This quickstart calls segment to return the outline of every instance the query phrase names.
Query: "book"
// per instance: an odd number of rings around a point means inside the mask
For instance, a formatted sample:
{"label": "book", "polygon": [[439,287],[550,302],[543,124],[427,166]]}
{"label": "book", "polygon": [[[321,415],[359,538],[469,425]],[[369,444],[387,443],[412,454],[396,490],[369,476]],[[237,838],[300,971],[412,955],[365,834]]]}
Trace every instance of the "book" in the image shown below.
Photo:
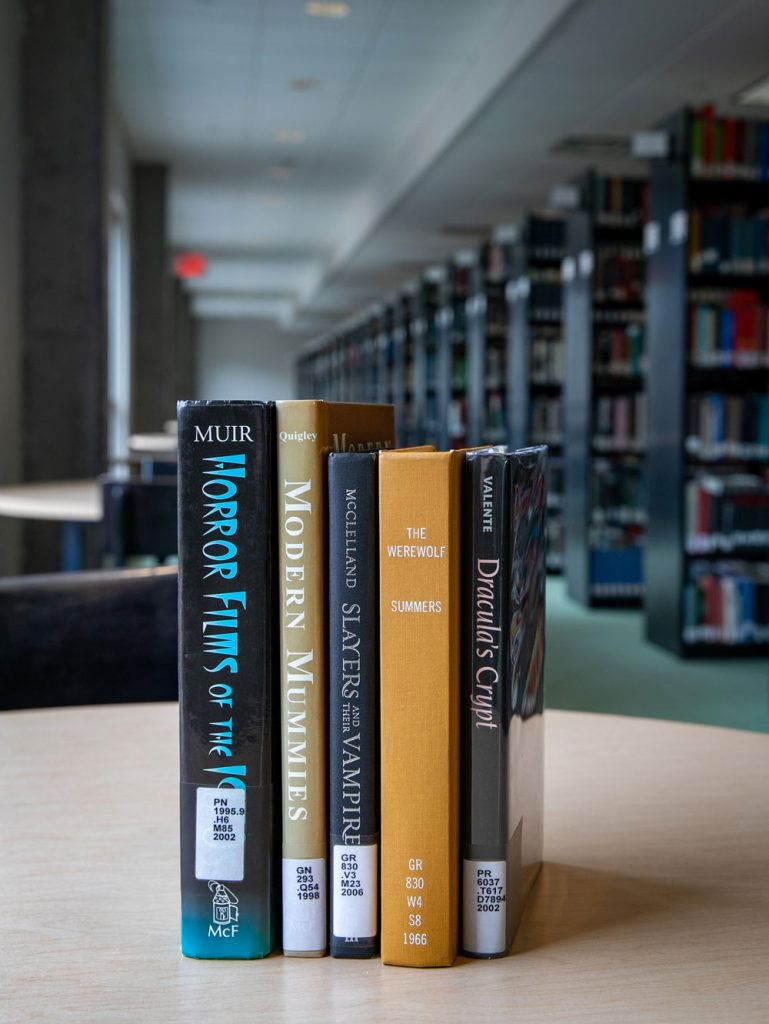
{"label": "book", "polygon": [[546,475],[546,447],[536,447],[508,453],[482,450],[467,453],[463,484],[465,555],[464,613],[465,651],[462,690],[463,779],[462,784],[462,875],[463,889],[462,948],[468,955],[488,958],[506,955],[511,946],[525,901],[542,859],[543,795],[543,692]]}
{"label": "book", "polygon": [[181,948],[184,955],[201,958],[256,958],[266,956],[274,947],[277,898],[274,813],[275,766],[272,742],[275,687],[273,590],[275,549],[275,408],[271,403],[189,401],[178,405],[179,647],[181,853]]}
{"label": "book", "polygon": [[280,646],[282,782],[283,801],[282,878],[283,889],[282,918],[283,948],[287,956],[323,956],[327,946],[327,853],[328,827],[326,803],[326,553],[325,462],[328,451],[373,451],[394,445],[393,408],[389,406],[315,401],[283,401],[277,403],[278,516],[280,597]]}
{"label": "book", "polygon": [[328,685],[330,920],[329,952],[335,957],[366,958],[378,953],[378,862],[379,840],[378,758],[379,697],[378,482],[376,453],[346,453],[331,453],[328,458]]}
{"label": "book", "polygon": [[381,952],[385,963],[409,966],[449,966],[455,958],[458,946],[459,756],[460,493],[462,452],[382,452],[379,459],[380,565],[381,763]]}
{"label": "book", "polygon": [[769,562],[736,560],[690,560],[684,585],[683,608],[683,639],[686,644],[712,644],[736,647],[743,645],[769,645]]}

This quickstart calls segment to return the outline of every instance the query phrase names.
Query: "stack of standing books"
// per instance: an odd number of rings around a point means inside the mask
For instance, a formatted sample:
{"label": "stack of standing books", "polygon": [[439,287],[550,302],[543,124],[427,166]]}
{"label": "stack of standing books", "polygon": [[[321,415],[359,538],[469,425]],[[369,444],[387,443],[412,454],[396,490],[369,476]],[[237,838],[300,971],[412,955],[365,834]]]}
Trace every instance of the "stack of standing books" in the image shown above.
{"label": "stack of standing books", "polygon": [[204,958],[259,958],[280,947],[286,955],[364,958],[380,954],[386,963],[416,966],[450,965],[459,951],[483,958],[507,953],[542,854],[545,448],[436,452],[429,448],[394,450],[393,412],[390,406],[291,402],[182,402],[179,408],[179,480],[182,953]]}

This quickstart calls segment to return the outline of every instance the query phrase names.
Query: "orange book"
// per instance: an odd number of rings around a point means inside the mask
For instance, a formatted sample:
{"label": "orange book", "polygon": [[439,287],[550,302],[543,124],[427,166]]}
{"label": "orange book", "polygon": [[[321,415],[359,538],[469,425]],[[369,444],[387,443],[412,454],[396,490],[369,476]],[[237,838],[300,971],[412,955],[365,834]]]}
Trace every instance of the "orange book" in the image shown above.
{"label": "orange book", "polygon": [[458,949],[460,619],[460,479],[464,455],[459,452],[392,452],[380,453],[379,474],[380,544],[381,781],[381,951],[385,963],[407,966],[450,966]]}
{"label": "orange book", "polygon": [[283,815],[282,844],[282,929],[284,954],[296,956],[321,956],[327,946],[327,844],[325,699],[326,645],[326,606],[324,469],[327,451],[373,451],[394,445],[393,406],[311,401],[278,401],[277,406],[277,473],[280,598],[279,617],[281,684],[281,731]]}

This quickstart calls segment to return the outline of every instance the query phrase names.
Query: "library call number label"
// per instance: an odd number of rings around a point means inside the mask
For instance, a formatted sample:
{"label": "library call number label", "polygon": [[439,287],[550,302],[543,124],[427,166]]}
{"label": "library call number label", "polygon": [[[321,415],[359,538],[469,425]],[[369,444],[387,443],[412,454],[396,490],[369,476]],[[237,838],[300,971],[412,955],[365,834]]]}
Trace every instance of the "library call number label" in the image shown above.
{"label": "library call number label", "polygon": [[216,879],[220,881],[242,881],[244,877],[244,860],[246,805],[246,791],[241,789],[199,787],[197,791],[196,808],[195,876],[199,879]]}
{"label": "library call number label", "polygon": [[282,862],[283,904],[283,939],[284,949],[292,951],[318,951],[324,949],[326,944],[326,858],[283,858]]}
{"label": "library call number label", "polygon": [[424,912],[426,908],[428,894],[425,888],[425,880],[423,870],[423,860],[419,858],[409,858],[407,866],[409,872],[405,877],[405,902],[407,914],[407,929],[403,933],[403,944],[410,946],[428,946],[428,932],[424,929],[423,922]]}

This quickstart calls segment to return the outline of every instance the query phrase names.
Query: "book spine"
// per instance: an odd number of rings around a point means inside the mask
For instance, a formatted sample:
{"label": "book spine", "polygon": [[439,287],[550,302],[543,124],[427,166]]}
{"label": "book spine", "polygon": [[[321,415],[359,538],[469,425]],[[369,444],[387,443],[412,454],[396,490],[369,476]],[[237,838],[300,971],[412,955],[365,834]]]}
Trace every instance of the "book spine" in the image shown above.
{"label": "book spine", "polygon": [[510,463],[507,456],[479,452],[468,454],[464,472],[465,600],[464,619],[465,643],[461,715],[463,739],[463,866],[463,902],[462,947],[467,954],[484,958],[505,955],[511,940],[507,909],[515,902],[507,897],[509,834],[507,824],[507,741],[510,719],[508,656],[510,516]]}
{"label": "book spine", "polygon": [[379,679],[377,455],[367,453],[330,454],[328,462],[328,607],[329,770],[330,952],[333,957],[369,958],[378,952],[378,861],[379,837],[378,786],[378,717]]}
{"label": "book spine", "polygon": [[254,958],[266,956],[274,946],[275,878],[273,839],[274,782],[272,737],[274,627],[271,595],[274,579],[274,407],[260,403],[182,402],[178,408],[179,548],[179,630],[182,953],[197,958]]}
{"label": "book spine", "polygon": [[459,559],[460,475],[461,453],[386,453],[380,454],[380,472],[381,776],[386,781],[381,794],[382,876],[381,899],[381,948],[384,962],[407,966],[449,966],[455,958],[458,944],[459,826],[458,815],[460,563]]}
{"label": "book spine", "polygon": [[[510,631],[511,709],[510,764],[516,780],[509,790],[508,822],[511,833],[521,827],[521,881],[519,911],[541,865],[542,847],[544,772],[544,731],[543,727],[545,631],[545,533],[547,448],[538,447],[520,450],[511,454],[511,483],[513,495],[511,535]],[[639,549],[631,552],[636,564],[635,578],[640,570]]]}
{"label": "book spine", "polygon": [[283,817],[282,866],[282,930],[284,954],[298,956],[321,956],[326,952],[327,819],[326,815],[325,656],[325,508],[323,462],[327,406],[312,402],[280,402],[277,414],[278,450],[278,518],[280,597],[280,681]]}
{"label": "book spine", "polygon": [[513,706],[512,713],[525,719],[542,714],[544,707],[544,675],[545,569],[544,557],[547,448],[540,446],[511,453],[513,499],[511,546],[511,597],[510,614],[513,625],[513,642],[511,658]]}

